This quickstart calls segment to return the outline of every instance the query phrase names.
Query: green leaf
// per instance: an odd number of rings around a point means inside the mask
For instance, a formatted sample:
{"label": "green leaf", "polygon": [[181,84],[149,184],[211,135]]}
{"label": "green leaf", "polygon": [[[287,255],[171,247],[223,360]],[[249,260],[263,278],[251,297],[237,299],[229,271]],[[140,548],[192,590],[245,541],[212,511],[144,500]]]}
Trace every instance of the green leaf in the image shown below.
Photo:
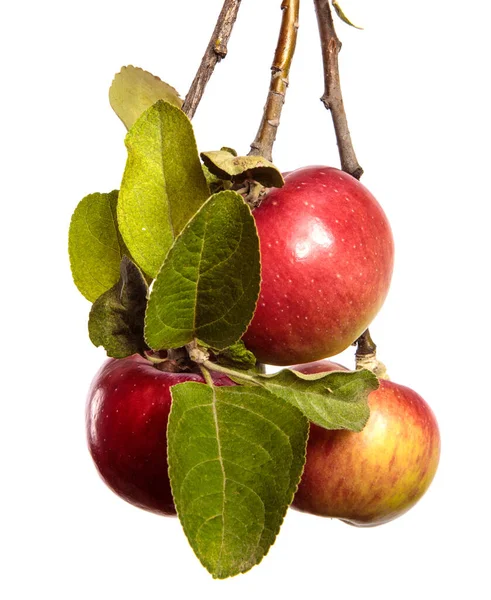
{"label": "green leaf", "polygon": [[136,353],[142,354],[148,348],[145,343],[143,335],[145,310],[147,301],[148,286],[143,275],[139,269],[128,257],[124,256],[121,261],[120,270],[120,278],[117,284],[103,294],[94,302],[89,317],[89,336],[94,346],[103,346],[110,357],[123,358]]}
{"label": "green leaf", "polygon": [[259,293],[260,275],[259,242],[254,220],[250,210],[240,195],[232,191],[223,191],[211,197],[196,214],[176,240],[168,254],[153,284],[147,308],[145,328],[145,337],[149,346],[155,350],[181,347],[195,339],[207,346],[220,350],[232,345],[240,339],[251,321]]}
{"label": "green leaf", "polygon": [[[275,374],[255,376],[256,382],[275,395],[295,406],[312,422],[327,429],[345,429],[353,431],[361,431],[369,418],[368,397],[369,393],[377,389],[379,385],[377,377],[371,372],[367,370],[361,370],[353,372],[338,371],[306,375],[289,369],[285,369]],[[237,375],[236,381],[243,383]]]}
{"label": "green leaf", "polygon": [[80,292],[90,301],[94,301],[103,293],[112,287],[119,280],[119,267],[122,256],[129,253],[118,230],[116,215],[118,199],[118,191],[104,194],[96,193],[86,196],[78,205],[73,214],[69,229],[69,254],[72,273],[74,281]]}
{"label": "green leaf", "polygon": [[212,387],[199,383],[189,382],[172,387],[173,402],[168,425],[168,455],[170,480],[177,511],[185,533],[194,551],[202,563],[215,578],[224,578],[245,572],[261,561],[274,541],[298,484],[305,460],[305,450],[309,423],[297,409],[259,388],[241,387]]}
{"label": "green leaf", "polygon": [[358,26],[354,24],[350,21],[337,1],[338,0],[332,0],[332,3],[335,10],[338,16],[342,21],[351,26],[357,29],[362,30],[363,28]]}
{"label": "green leaf", "polygon": [[267,187],[283,187],[284,181],[281,172],[270,162],[263,157],[253,156],[235,156],[230,149],[224,148],[219,151],[201,152],[201,158],[212,174],[224,180],[231,180],[238,182],[248,179],[252,179]]}
{"label": "green leaf", "polygon": [[160,100],[146,111],[127,134],[128,159],[122,181],[118,206],[118,220],[121,232],[134,260],[150,277],[155,278],[166,255],[178,234],[210,195],[202,169],[191,124],[182,111],[166,102]]}
{"label": "green leaf", "polygon": [[145,70],[131,66],[122,67],[120,72],[116,74],[109,91],[109,98],[111,106],[126,127],[129,130],[145,110],[146,110],[158,100],[164,100],[179,108],[183,105],[177,91],[171,86]]}
{"label": "green leaf", "polygon": [[237,343],[232,345],[221,352],[216,357],[218,364],[224,365],[246,370],[253,369],[256,365],[256,359],[253,353],[245,347],[245,345],[240,339]]}

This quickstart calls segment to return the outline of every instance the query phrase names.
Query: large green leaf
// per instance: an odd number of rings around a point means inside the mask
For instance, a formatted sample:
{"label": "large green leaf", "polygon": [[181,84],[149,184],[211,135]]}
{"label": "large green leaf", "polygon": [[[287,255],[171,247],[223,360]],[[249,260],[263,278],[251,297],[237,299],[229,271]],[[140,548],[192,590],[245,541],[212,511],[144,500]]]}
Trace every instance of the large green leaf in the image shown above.
{"label": "large green leaf", "polygon": [[122,181],[118,205],[118,221],[122,235],[136,263],[152,278],[156,276],[165,257],[175,238],[208,197],[209,192],[199,158],[191,123],[181,110],[164,101],[160,100],[141,116],[126,136],[128,158]]}
{"label": "large green leaf", "polygon": [[156,350],[183,346],[196,338],[204,344],[220,350],[232,345],[240,339],[252,318],[259,292],[260,274],[259,242],[253,217],[249,208],[240,195],[232,191],[223,191],[211,197],[189,223],[177,239],[168,254],[153,284],[147,308],[145,328],[145,337],[149,346]]}
{"label": "large green leaf", "polygon": [[215,387],[189,382],[172,387],[173,402],[168,425],[168,454],[170,479],[177,511],[187,538],[199,559],[215,578],[226,578],[248,570],[261,561],[274,541],[298,484],[304,464],[308,422],[296,408],[260,388],[240,387]]}
{"label": "large green leaf", "polygon": [[120,278],[117,284],[100,296],[93,304],[89,318],[89,336],[94,346],[103,346],[108,356],[116,358],[123,358],[136,353],[142,354],[147,348],[143,338],[144,318],[147,299],[148,286],[140,270],[128,257],[124,256],[121,261],[120,272]]}
{"label": "large green leaf", "polygon": [[118,191],[104,194],[96,193],[87,196],[79,203],[72,216],[69,231],[69,254],[72,273],[74,281],[79,290],[88,300],[93,301],[110,288],[118,281],[120,274],[119,268],[122,256],[129,253],[118,230],[116,215],[118,196]]}
{"label": "large green leaf", "polygon": [[[369,418],[368,395],[379,387],[378,378],[371,372],[367,370],[361,370],[353,372],[338,371],[306,375],[289,369],[285,369],[277,373],[268,375],[262,374],[250,375],[249,384],[261,386],[296,407],[312,422],[327,429],[345,429],[353,431],[361,431]],[[243,379],[238,375],[232,378],[237,382],[244,383]]]}
{"label": "large green leaf", "polygon": [[111,106],[126,127],[129,130],[145,110],[146,110],[158,100],[162,99],[179,108],[183,105],[178,93],[174,88],[157,77],[142,69],[129,65],[121,68],[120,72],[116,74],[109,91],[109,98]]}

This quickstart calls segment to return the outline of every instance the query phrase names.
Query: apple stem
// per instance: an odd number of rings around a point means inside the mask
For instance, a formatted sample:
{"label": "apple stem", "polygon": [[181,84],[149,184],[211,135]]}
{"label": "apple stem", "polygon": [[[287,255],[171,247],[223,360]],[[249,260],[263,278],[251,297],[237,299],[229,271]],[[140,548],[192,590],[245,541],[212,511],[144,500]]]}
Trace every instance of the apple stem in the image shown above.
{"label": "apple stem", "polygon": [[363,170],[356,157],[349,129],[341,90],[338,59],[338,55],[342,45],[336,34],[329,0],[314,0],[320,37],[323,63],[325,88],[321,100],[326,108],[331,112],[340,158],[342,170],[359,180],[363,174]]}
{"label": "apple stem", "polygon": [[207,84],[212,74],[217,63],[226,57],[228,51],[227,46],[241,4],[241,0],[225,0],[217,22],[210,40],[197,72],[185,99],[182,109],[189,118],[192,119],[204,93]]}
{"label": "apple stem", "polygon": [[357,348],[355,356],[356,358],[356,370],[367,369],[373,372],[377,377],[388,380],[389,378],[386,367],[382,362],[377,359],[376,345],[371,337],[369,330],[368,329],[356,340]]}
{"label": "apple stem", "polygon": [[269,90],[260,125],[256,137],[251,146],[250,156],[262,156],[272,162],[272,150],[276,137],[287,88],[290,69],[296,46],[299,16],[299,0],[282,0],[281,9],[283,13],[279,37],[271,70],[271,77]]}

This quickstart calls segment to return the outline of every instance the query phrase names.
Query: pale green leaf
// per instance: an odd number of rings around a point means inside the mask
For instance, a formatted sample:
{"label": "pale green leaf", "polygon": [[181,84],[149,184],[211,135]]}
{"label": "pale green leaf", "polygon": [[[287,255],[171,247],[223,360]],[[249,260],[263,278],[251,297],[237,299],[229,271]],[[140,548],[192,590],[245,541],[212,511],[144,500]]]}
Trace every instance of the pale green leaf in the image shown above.
{"label": "pale green leaf", "polygon": [[296,408],[260,388],[228,387],[212,387],[198,383],[184,383],[172,387],[173,402],[168,425],[168,455],[170,480],[177,511],[185,533],[196,555],[215,578],[224,578],[245,572],[261,561],[276,538],[285,514],[299,482],[305,459],[308,422]]}
{"label": "pale green leaf", "polygon": [[201,167],[191,123],[181,110],[164,101],[159,101],[146,111],[127,134],[128,159],[122,181],[118,206],[118,221],[122,235],[135,261],[149,277],[155,278],[166,255],[178,234],[209,196],[209,190]]}
{"label": "pale green leaf", "polygon": [[118,230],[116,215],[118,199],[118,192],[114,191],[110,193],[96,193],[86,196],[78,205],[73,214],[69,229],[69,254],[72,273],[74,281],[79,290],[88,300],[93,301],[110,288],[118,281],[120,274],[120,262],[123,255],[129,253]]}
{"label": "pale green leaf", "polygon": [[226,348],[239,340],[251,321],[259,293],[260,275],[259,242],[254,220],[249,208],[240,195],[232,191],[223,191],[211,197],[196,214],[176,240],[168,254],[153,284],[146,313],[145,336],[148,345],[155,350],[180,347],[196,339],[206,345],[219,350]]}
{"label": "pale green leaf", "polygon": [[362,30],[363,28],[356,25],[348,18],[343,10],[339,4],[337,0],[332,0],[332,3],[335,10],[338,16],[342,21],[351,26],[357,29],[358,29]]}
{"label": "pale green leaf", "polygon": [[111,106],[128,130],[135,123],[142,113],[159,100],[164,100],[179,108],[183,105],[177,91],[171,86],[145,70],[131,66],[122,67],[120,72],[116,74],[109,91],[109,98]]}

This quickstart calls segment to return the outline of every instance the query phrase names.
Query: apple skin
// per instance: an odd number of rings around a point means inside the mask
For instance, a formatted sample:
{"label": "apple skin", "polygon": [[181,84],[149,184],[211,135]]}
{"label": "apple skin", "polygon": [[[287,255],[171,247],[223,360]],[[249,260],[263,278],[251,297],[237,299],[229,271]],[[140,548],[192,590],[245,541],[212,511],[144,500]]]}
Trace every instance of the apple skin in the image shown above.
{"label": "apple skin", "polygon": [[[172,401],[170,389],[173,385],[188,381],[205,382],[201,374],[188,372],[172,373],[161,371],[138,354],[127,358],[107,360],[96,375],[89,390],[86,408],[86,432],[90,453],[103,480],[117,494],[129,503],[146,510],[163,515],[176,515],[169,481],[167,462],[167,423]],[[222,374],[211,373],[216,386],[235,385],[232,381]]]}
{"label": "apple skin", "polygon": [[389,223],[378,202],[362,184],[348,174],[332,167],[313,166],[291,171],[285,178],[285,186],[271,190],[253,212],[260,240],[261,264],[261,289],[254,317],[243,339],[246,345],[256,356],[259,362],[276,365],[287,365],[310,362],[340,353],[356,340],[369,325],[383,304],[389,288],[393,267],[393,239]]}
{"label": "apple skin", "polygon": [[[311,423],[305,468],[292,505],[296,509],[316,515],[341,519],[349,524],[361,527],[374,526],[389,522],[409,510],[423,495],[429,487],[437,469],[440,453],[440,436],[437,421],[431,409],[421,396],[409,388],[386,380],[380,380],[380,388],[369,395],[370,417],[364,429],[359,433],[337,430],[327,430]],[[306,374],[347,369],[328,361],[291,367]]]}

